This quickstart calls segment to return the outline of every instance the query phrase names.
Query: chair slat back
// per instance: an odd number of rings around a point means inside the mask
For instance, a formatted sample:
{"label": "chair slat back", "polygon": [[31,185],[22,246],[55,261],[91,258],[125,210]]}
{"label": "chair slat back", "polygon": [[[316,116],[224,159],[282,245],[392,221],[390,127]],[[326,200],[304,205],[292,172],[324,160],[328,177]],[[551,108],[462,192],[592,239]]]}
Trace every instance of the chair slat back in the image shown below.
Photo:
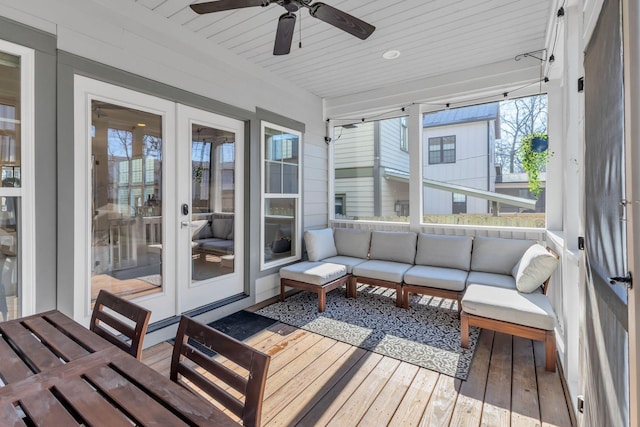
{"label": "chair slat back", "polygon": [[[135,357],[140,360],[142,351],[142,344],[148,325],[151,313],[150,311],[136,304],[119,297],[105,290],[100,290],[92,314],[90,325],[90,330],[94,332]],[[105,310],[105,307],[132,321],[134,325],[129,325]],[[109,329],[103,326],[103,324],[115,330],[120,334],[125,336],[128,341],[123,340]]]}
{"label": "chair slat back", "polygon": [[[260,426],[263,397],[270,357],[263,353],[221,332],[187,317],[183,316],[177,332],[171,365],[170,378],[188,388],[182,378],[187,380],[223,405],[242,420],[244,426]],[[190,339],[209,349],[248,372],[248,376],[242,375],[223,362],[216,356],[205,355],[197,346],[191,345]],[[220,383],[230,387],[245,396],[244,402],[227,391]],[[213,381],[192,367],[193,363],[215,377],[218,381]],[[187,364],[185,358],[191,362]]]}

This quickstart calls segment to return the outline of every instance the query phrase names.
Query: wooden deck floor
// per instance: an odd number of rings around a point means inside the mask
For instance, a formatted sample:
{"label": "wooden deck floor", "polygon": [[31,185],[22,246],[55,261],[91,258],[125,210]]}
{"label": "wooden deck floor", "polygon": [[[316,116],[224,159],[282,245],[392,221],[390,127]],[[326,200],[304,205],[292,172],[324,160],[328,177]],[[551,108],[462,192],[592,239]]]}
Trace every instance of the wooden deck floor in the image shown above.
{"label": "wooden deck floor", "polygon": [[[544,371],[544,344],[482,330],[468,381],[463,381],[283,324],[278,323],[245,341],[272,356],[265,393],[262,420],[262,426],[465,426],[570,426],[571,422],[559,374]],[[143,351],[143,362],[168,376],[172,345],[161,343]]]}

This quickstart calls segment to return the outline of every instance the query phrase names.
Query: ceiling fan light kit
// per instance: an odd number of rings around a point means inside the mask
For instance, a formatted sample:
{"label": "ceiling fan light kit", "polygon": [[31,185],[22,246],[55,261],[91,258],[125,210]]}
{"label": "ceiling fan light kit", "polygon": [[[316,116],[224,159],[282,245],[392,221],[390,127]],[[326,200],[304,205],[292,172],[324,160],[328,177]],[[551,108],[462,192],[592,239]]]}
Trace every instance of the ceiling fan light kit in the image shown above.
{"label": "ceiling fan light kit", "polygon": [[275,39],[273,55],[285,55],[289,53],[293,37],[296,20],[295,12],[302,8],[307,8],[311,16],[342,30],[362,40],[366,39],[374,32],[375,27],[347,13],[321,2],[311,3],[312,0],[219,0],[189,5],[191,9],[198,14],[204,14],[258,6],[265,7],[271,4],[277,4],[285,8],[288,12],[280,16]]}

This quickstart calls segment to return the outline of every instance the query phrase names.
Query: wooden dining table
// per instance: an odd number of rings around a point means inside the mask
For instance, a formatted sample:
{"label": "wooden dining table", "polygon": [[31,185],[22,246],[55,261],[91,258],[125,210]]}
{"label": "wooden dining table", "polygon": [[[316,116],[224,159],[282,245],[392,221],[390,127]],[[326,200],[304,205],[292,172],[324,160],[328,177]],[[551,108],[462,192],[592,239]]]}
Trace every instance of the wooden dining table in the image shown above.
{"label": "wooden dining table", "polygon": [[217,407],[134,358],[58,311],[50,311],[43,313],[0,323],[0,426],[133,426],[238,426],[238,423]]}

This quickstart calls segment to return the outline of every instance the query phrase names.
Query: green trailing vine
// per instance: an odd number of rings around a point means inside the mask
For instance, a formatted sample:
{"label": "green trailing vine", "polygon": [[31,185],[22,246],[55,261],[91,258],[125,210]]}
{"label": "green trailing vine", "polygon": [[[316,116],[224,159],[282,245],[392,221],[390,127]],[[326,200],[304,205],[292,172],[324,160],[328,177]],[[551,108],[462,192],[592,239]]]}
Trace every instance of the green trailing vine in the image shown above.
{"label": "green trailing vine", "polygon": [[532,143],[535,138],[541,138],[546,140],[548,136],[542,133],[533,133],[523,137],[518,151],[518,155],[521,161],[522,167],[528,176],[528,180],[529,190],[537,199],[542,190],[540,178],[540,173],[547,163],[552,154],[548,149],[543,151],[539,152],[533,150]]}
{"label": "green trailing vine", "polygon": [[192,171],[193,181],[196,183],[201,183],[202,181],[203,176],[204,168],[203,166],[193,166]]}

